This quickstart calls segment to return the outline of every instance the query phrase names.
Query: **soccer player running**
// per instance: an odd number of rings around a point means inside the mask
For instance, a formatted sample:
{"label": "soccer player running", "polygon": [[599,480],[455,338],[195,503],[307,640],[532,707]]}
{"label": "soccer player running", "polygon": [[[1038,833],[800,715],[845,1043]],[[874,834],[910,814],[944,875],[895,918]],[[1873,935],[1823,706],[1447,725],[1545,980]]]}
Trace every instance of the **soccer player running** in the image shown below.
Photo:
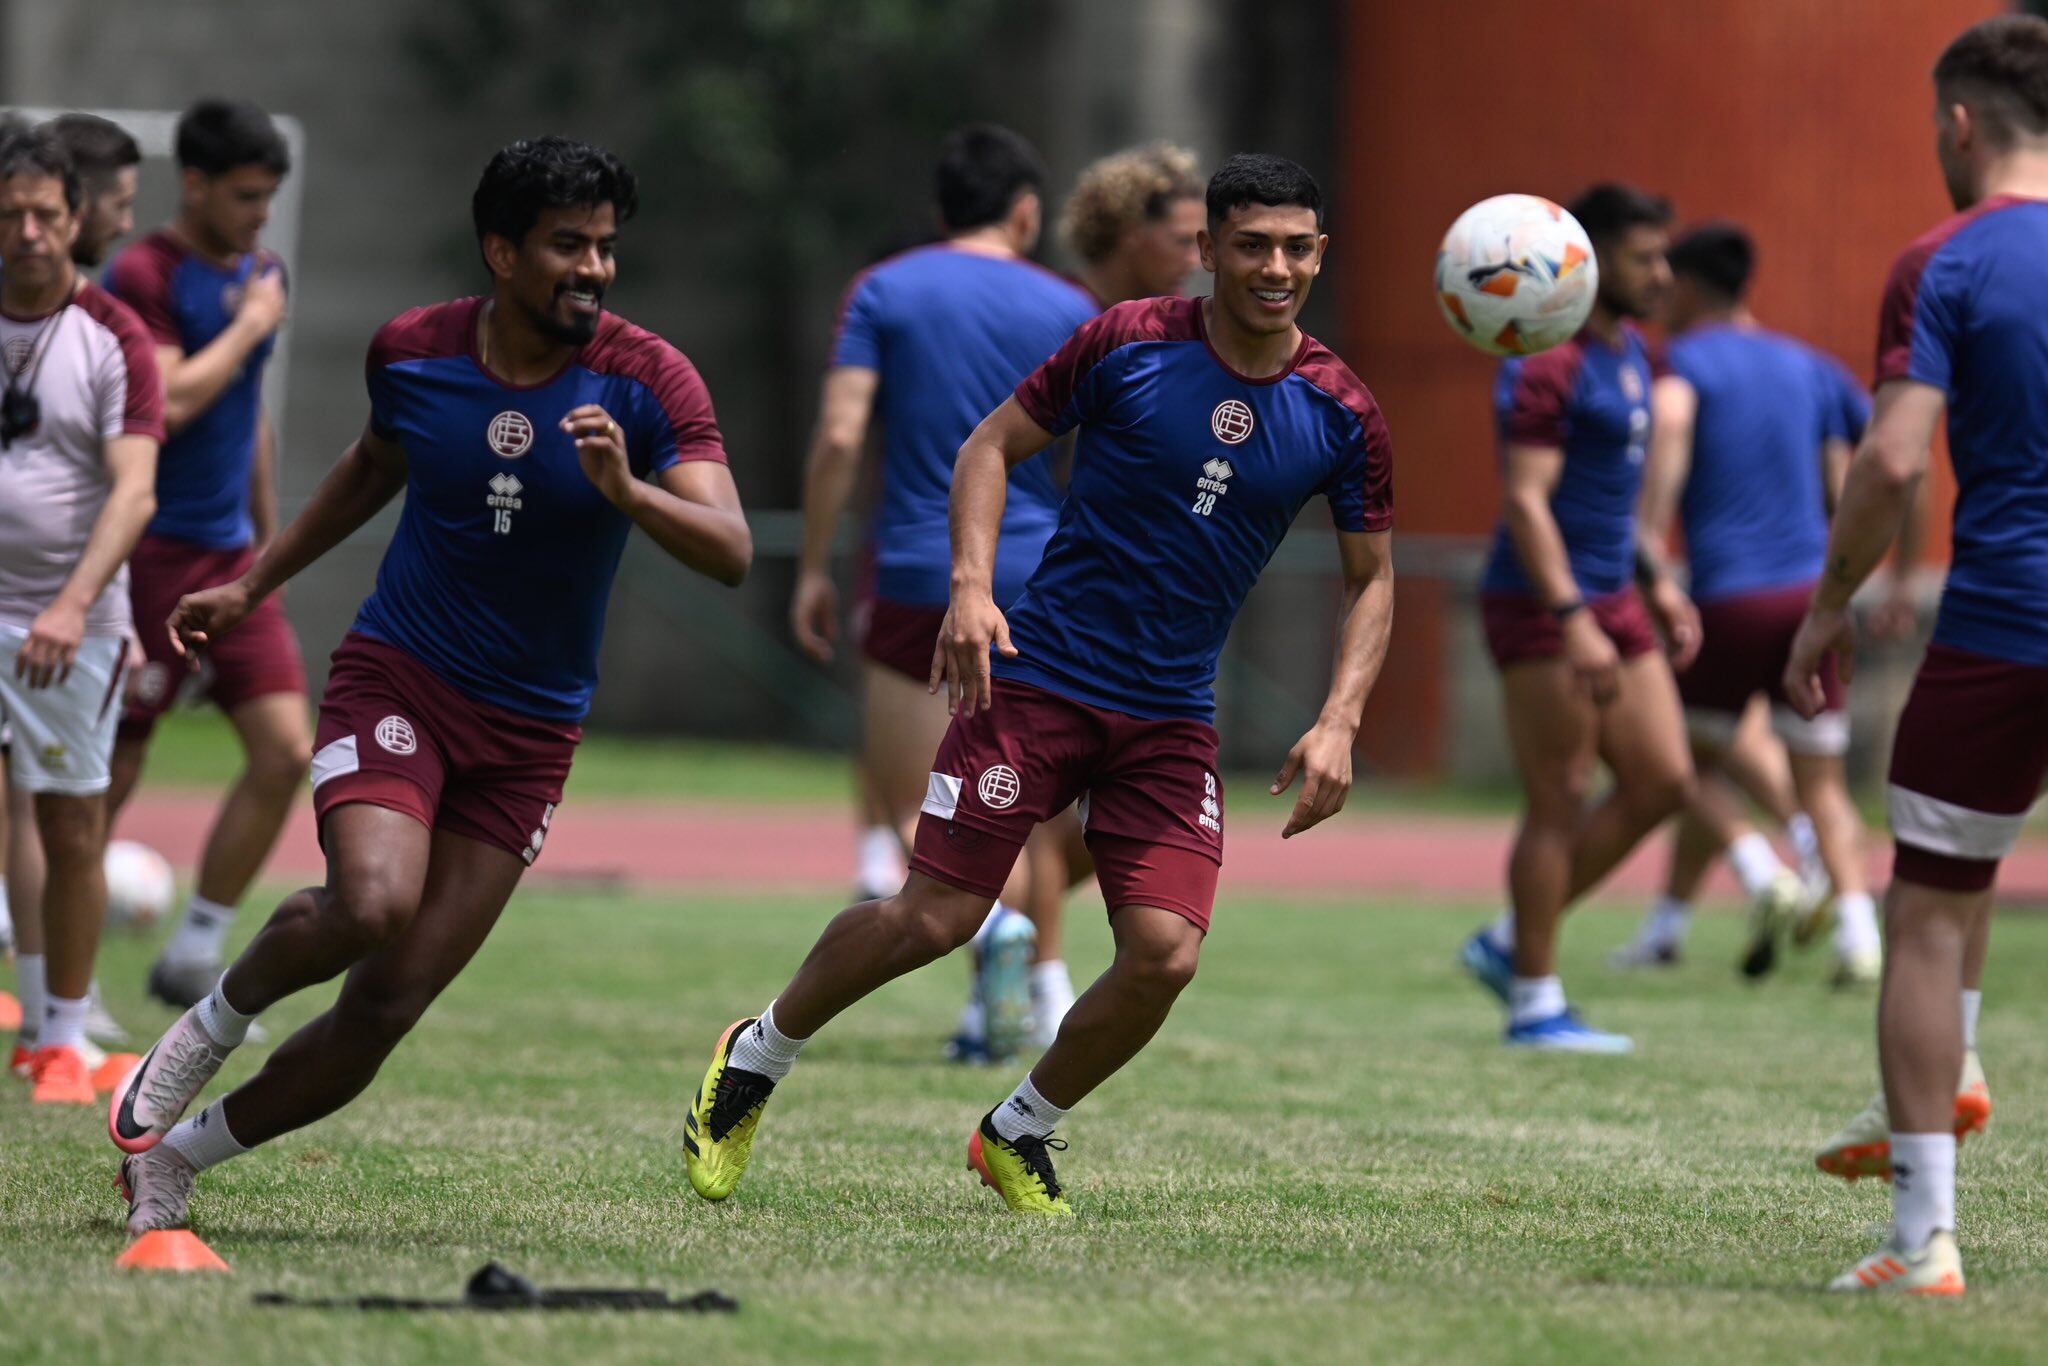
{"label": "soccer player running", "polygon": [[[1702,772],[1715,770],[1753,698],[1769,697],[1773,727],[1788,751],[1796,800],[1812,821],[1834,895],[1837,981],[1875,981],[1881,942],[1863,857],[1861,822],[1849,793],[1844,762],[1850,736],[1846,693],[1831,667],[1825,673],[1826,707],[1810,720],[1794,711],[1782,685],[1784,663],[1823,562],[1828,520],[1850,444],[1866,427],[1866,405],[1838,364],[1797,340],[1764,328],[1744,304],[1756,261],[1752,240],[1734,223],[1707,223],[1673,244],[1667,373],[1655,382],[1652,447],[1643,496],[1644,534],[1661,544],[1675,512],[1682,526],[1703,638],[1700,654],[1678,679]],[[1751,938],[1740,967],[1751,978],[1770,971],[1781,939],[1807,901],[1801,880],[1780,864],[1767,839],[1748,824],[1735,792],[1723,781],[1699,786],[1690,808],[1721,839],[1752,902]]]}
{"label": "soccer player running", "polygon": [[[1670,209],[1664,201],[1622,184],[1591,188],[1569,207],[1595,245],[1599,295],[1579,336],[1544,353],[1504,363],[1495,391],[1503,453],[1503,513],[1482,583],[1482,617],[1491,654],[1501,673],[1508,733],[1527,802],[1507,869],[1511,910],[1466,940],[1460,960],[1509,1009],[1504,1041],[1512,1047],[1587,1053],[1628,1053],[1629,1038],[1592,1029],[1568,1006],[1555,963],[1559,926],[1566,908],[1600,881],[1637,842],[1682,806],[1694,784],[1679,699],[1651,614],[1668,634],[1678,667],[1689,663],[1699,639],[1696,612],[1636,530],[1636,509],[1650,432],[1651,362],[1633,321],[1651,315],[1670,282],[1665,256]],[[1596,758],[1612,771],[1616,786],[1596,804],[1587,804]]]}
{"label": "soccer player running", "polygon": [[[180,209],[173,222],[120,252],[108,271],[109,288],[137,311],[152,331],[164,380],[168,437],[157,474],[158,511],[132,560],[135,619],[147,662],[116,739],[112,808],[118,813],[140,776],[153,727],[174,700],[186,670],[162,624],[182,596],[241,578],[277,531],[276,458],[273,430],[262,403],[262,377],[287,309],[282,264],[257,246],[274,195],[290,166],[286,143],[264,111],[244,102],[208,99],[191,106],[179,120],[174,144],[180,169]],[[201,855],[192,896],[148,976],[148,992],[168,1005],[189,1007],[213,987],[236,910],[272,849],[307,769],[311,746],[305,675],[298,644],[277,597],[265,597],[241,626],[206,652],[205,691],[232,723],[245,765],[225,797]]]}
{"label": "soccer player running", "polygon": [[1895,1223],[1880,1247],[1832,1283],[1832,1290],[1961,1295],[1965,1284],[1955,1237],[1955,1156],[1965,1116],[1959,1102],[1997,876],[2048,773],[2048,318],[2048,20],[2008,15],[1979,22],[1952,42],[1933,67],[1939,164],[1958,213],[1916,239],[1894,264],[1880,313],[1874,418],[1848,474],[1820,580],[1786,666],[1785,687],[1803,715],[1821,714],[1825,658],[1850,658],[1850,599],[1890,546],[1928,464],[1930,442],[1943,416],[1957,483],[1952,560],[1930,645],[1899,723],[1891,759],[1889,812],[1897,859],[1886,899],[1887,945],[1877,1022]]}
{"label": "soccer player running", "polygon": [[[606,603],[628,535],[636,525],[683,565],[731,585],[748,571],[752,546],[707,392],[692,365],[664,340],[603,310],[620,225],[636,210],[635,178],[608,150],[549,136],[512,144],[491,159],[474,194],[472,214],[492,293],[413,310],[384,325],[369,347],[369,423],[300,512],[239,579],[182,598],[170,622],[185,650],[202,653],[229,638],[268,594],[342,541],[403,490],[407,498],[372,592],[334,656],[321,708],[313,783],[328,880],[287,898],[206,997],[165,1033],[109,1108],[134,1233],[183,1224],[196,1172],[329,1114],[363,1091],[393,1048],[479,948],[529,864],[541,853],[594,687]],[[347,973],[336,1002],[274,1051],[255,1077],[187,1120],[178,1120],[260,1012],[290,993]]]}
{"label": "soccer player running", "polygon": [[0,720],[12,734],[7,780],[33,796],[33,822],[44,874],[39,895],[16,884],[15,920],[40,934],[37,951],[24,950],[18,962],[24,1009],[14,1062],[26,1064],[37,1104],[89,1104],[133,1058],[107,1060],[98,1079],[87,1066],[85,1030],[93,968],[105,907],[104,857],[111,748],[130,622],[125,563],[153,509],[152,482],[162,427],[161,391],[147,333],[132,311],[84,278],[70,255],[84,194],[69,153],[52,132],[39,128],[0,135],[0,360],[5,388],[0,393]]}
{"label": "soccer player running", "polygon": [[[1375,401],[1343,363],[1295,324],[1327,248],[1319,188],[1302,168],[1276,156],[1239,154],[1209,181],[1201,258],[1215,277],[1214,297],[1121,303],[1085,325],[979,425],[959,454],[952,491],[953,591],[929,680],[945,684],[954,719],[933,763],[909,880],[899,894],[842,911],[771,1006],[725,1031],[685,1122],[688,1176],[705,1199],[729,1197],[745,1170],[763,1106],[805,1043],[832,1018],[880,986],[953,950],[979,926],[1033,826],[1080,798],[1115,943],[1114,961],[1068,1012],[1056,1039],[1011,1097],[987,1113],[969,1137],[969,1164],[1017,1213],[1070,1215],[1051,1161],[1051,1133],[1075,1105],[1144,1048],[1194,974],[1213,903],[1223,838],[1212,699],[1217,655],[1242,600],[1302,507],[1319,493],[1332,503],[1346,602],[1331,686],[1317,724],[1292,747],[1270,791],[1305,782],[1282,834],[1297,835],[1341,808],[1350,786],[1352,741],[1386,648],[1392,609],[1390,444]],[[1073,479],[1052,544],[1010,614],[992,597],[1008,471],[1078,427]]]}
{"label": "soccer player running", "polygon": [[[954,456],[977,423],[1096,310],[1084,292],[1027,259],[1041,233],[1044,169],[1031,144],[1005,128],[977,124],[954,131],[943,144],[934,180],[944,241],[895,255],[858,276],[847,291],[805,474],[803,551],[789,617],[799,647],[820,663],[832,659],[840,605],[829,567],[838,523],[852,493],[871,424],[882,427],[880,496],[869,539],[875,587],[863,610],[864,768],[907,851],[925,792],[929,758],[946,729],[946,711],[924,686],[947,603],[950,568],[946,506]],[[1032,968],[1032,931],[1022,916],[1000,910],[977,941],[976,987],[953,1044],[956,1058],[1008,1057],[1022,1040],[1027,1014],[1059,1016],[1073,1000],[1064,964],[1055,957]],[[1057,524],[1060,493],[1048,460],[1041,457],[1011,471],[993,587],[999,607],[1014,602]]]}

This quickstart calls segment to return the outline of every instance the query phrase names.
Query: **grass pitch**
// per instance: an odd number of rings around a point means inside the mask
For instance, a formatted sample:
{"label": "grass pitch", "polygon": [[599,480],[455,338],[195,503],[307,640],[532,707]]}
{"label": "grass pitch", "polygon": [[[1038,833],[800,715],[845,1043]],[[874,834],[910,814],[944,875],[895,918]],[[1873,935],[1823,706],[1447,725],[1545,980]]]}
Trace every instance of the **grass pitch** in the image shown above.
{"label": "grass pitch", "polygon": [[[1156,1044],[1075,1115],[1061,1168],[1080,1218],[1053,1228],[1015,1221],[964,1170],[968,1128],[1014,1084],[1014,1070],[963,1070],[934,1061],[962,987],[957,963],[894,985],[823,1035],[768,1109],[750,1177],[725,1205],[698,1202],[682,1174],[679,1116],[718,1031],[777,988],[832,907],[779,900],[619,899],[524,893],[487,947],[356,1105],[202,1178],[194,1226],[236,1269],[232,1278],[143,1277],[110,1269],[123,1241],[102,1114],[32,1112],[18,1083],[0,1097],[0,1360],[888,1360],[1796,1361],[1963,1354],[1976,1361],[2035,1359],[2048,1333],[2048,1205],[2040,1181],[2048,1006],[2025,988],[2048,946],[2048,923],[2016,916],[1999,926],[1983,1041],[1998,1107],[1990,1134],[1964,1148],[1962,1219],[1971,1297],[1961,1305],[1842,1303],[1816,1288],[1866,1250],[1889,1209],[1884,1186],[1843,1187],[1812,1172],[1806,1150],[1867,1098],[1873,1076],[1869,997],[1829,995],[1811,959],[1756,990],[1735,981],[1736,918],[1705,917],[1688,967],[1659,978],[1615,978],[1600,963],[1630,920],[1594,909],[1572,925],[1567,970],[1596,1023],[1636,1033],[1642,1053],[1626,1060],[1509,1056],[1496,1043],[1497,1012],[1450,964],[1459,935],[1480,915],[1409,904],[1227,903],[1199,977]],[[256,1308],[251,1293],[450,1295],[488,1257],[546,1282],[723,1288],[744,1303],[737,1317],[366,1314]],[[150,946],[113,938],[101,974],[116,1011],[144,1032],[166,1020],[137,994]],[[1082,901],[1073,919],[1076,969],[1100,965],[1108,944],[1098,907]],[[267,1023],[285,1031],[320,1007],[324,990],[287,1003]],[[230,1083],[260,1060],[252,1048],[229,1066]]]}

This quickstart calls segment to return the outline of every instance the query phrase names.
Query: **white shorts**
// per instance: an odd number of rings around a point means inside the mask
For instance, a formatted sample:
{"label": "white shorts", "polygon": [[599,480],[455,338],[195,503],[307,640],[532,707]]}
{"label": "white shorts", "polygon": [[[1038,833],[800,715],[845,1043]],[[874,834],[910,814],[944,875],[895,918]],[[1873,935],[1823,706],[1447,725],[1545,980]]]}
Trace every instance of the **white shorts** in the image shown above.
{"label": "white shorts", "polygon": [[106,792],[110,784],[110,762],[120,711],[120,683],[127,650],[125,637],[92,636],[83,640],[67,679],[36,690],[14,672],[18,654],[28,635],[24,629],[0,624],[0,723],[9,731],[8,778],[12,785],[30,792],[85,796]]}

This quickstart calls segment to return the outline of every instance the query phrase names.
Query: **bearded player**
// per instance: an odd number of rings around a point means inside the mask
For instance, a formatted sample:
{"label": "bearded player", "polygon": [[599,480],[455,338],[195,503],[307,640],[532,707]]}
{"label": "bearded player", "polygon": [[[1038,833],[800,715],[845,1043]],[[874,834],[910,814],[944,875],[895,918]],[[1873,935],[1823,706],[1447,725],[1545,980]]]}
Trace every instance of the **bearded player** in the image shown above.
{"label": "bearded player", "polygon": [[[541,853],[593,690],[606,601],[629,533],[636,525],[679,562],[723,583],[738,584],[750,565],[751,542],[707,392],[690,362],[662,339],[601,310],[619,228],[637,207],[634,176],[607,150],[550,136],[513,144],[491,159],[474,194],[472,213],[493,293],[407,312],[380,330],[369,350],[370,421],[300,514],[238,580],[183,598],[169,623],[183,650],[201,653],[225,638],[269,595],[404,491],[407,500],[372,593],[334,657],[322,706],[312,776],[328,881],[289,897],[203,1000],[174,1023],[111,1103],[110,1132],[121,1149],[131,1233],[182,1225],[197,1172],[329,1114],[363,1091],[393,1048],[481,945],[525,870]],[[283,997],[346,972],[336,1003],[277,1049],[254,1078],[187,1121],[181,1116],[262,1011]]]}

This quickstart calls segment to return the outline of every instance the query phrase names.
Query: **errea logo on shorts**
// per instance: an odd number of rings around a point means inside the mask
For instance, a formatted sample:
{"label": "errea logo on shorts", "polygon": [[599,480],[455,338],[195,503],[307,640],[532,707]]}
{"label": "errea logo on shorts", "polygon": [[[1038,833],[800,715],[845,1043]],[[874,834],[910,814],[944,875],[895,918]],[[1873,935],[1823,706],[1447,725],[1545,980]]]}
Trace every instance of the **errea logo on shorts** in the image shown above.
{"label": "errea logo on shorts", "polygon": [[1255,425],[1254,414],[1247,404],[1237,399],[1226,399],[1212,411],[1211,420],[1212,433],[1218,440],[1233,446],[1243,443],[1251,435]]}
{"label": "errea logo on shorts", "polygon": [[532,422],[521,412],[508,410],[497,414],[488,424],[486,436],[491,449],[499,456],[506,459],[516,459],[526,454],[532,445],[535,433]]}
{"label": "errea logo on shorts", "polygon": [[976,791],[983,804],[993,811],[1007,809],[1017,801],[1021,791],[1021,782],[1015,770],[1008,765],[998,764],[984,771],[977,782]]}
{"label": "errea logo on shorts", "polygon": [[401,756],[413,754],[417,748],[416,734],[411,724],[403,717],[392,715],[384,718],[375,726],[374,737],[379,745],[389,752]]}

